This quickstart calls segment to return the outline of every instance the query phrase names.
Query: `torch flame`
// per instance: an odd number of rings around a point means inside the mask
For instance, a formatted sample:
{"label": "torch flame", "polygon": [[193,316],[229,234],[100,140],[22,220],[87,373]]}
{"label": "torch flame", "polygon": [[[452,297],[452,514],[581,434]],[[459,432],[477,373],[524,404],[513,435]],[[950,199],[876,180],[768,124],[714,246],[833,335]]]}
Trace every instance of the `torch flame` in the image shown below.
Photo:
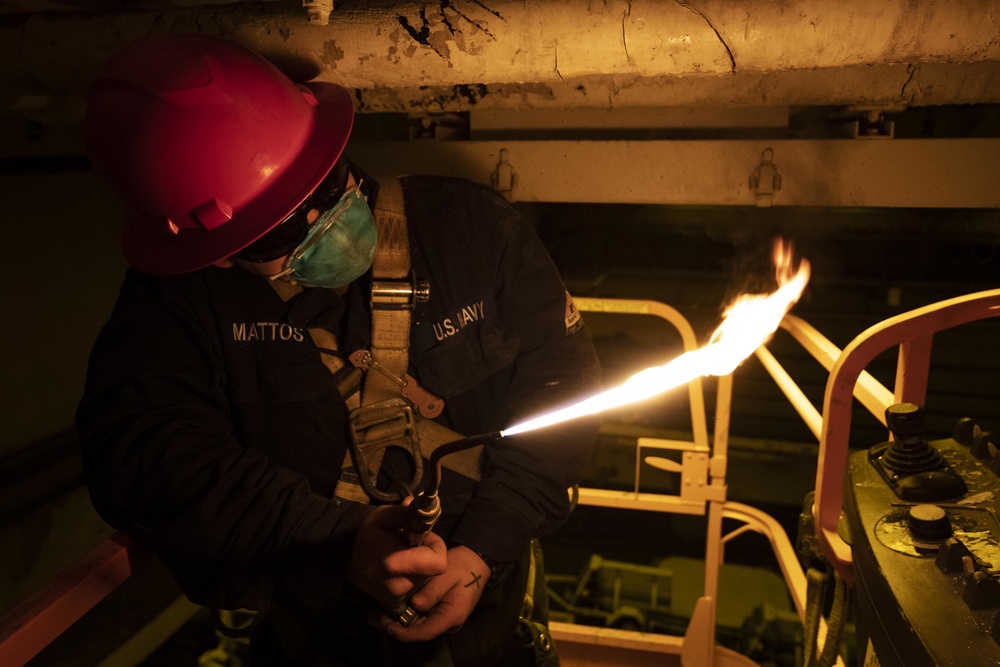
{"label": "torch flame", "polygon": [[587,415],[648,399],[702,376],[711,375],[719,376],[731,373],[761,345],[767,342],[776,330],[784,316],[799,299],[809,280],[810,264],[804,259],[794,268],[792,246],[779,239],[775,242],[773,258],[779,288],[771,294],[745,294],[738,297],[725,311],[723,320],[704,347],[684,353],[663,365],[642,370],[629,378],[621,385],[569,406],[521,423],[500,432],[503,437],[519,434]]}

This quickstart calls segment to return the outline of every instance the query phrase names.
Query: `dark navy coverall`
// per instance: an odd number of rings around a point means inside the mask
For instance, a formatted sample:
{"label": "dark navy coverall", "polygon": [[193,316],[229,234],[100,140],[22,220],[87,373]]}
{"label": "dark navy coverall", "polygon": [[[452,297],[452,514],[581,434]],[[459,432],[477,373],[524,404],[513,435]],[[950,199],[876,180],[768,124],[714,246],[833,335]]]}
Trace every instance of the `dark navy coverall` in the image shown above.
{"label": "dark navy coverall", "polygon": [[[368,506],[331,497],[347,446],[345,405],[307,329],[322,326],[338,335],[343,353],[368,348],[370,273],[354,282],[343,297],[329,289],[307,288],[286,304],[263,278],[241,269],[206,268],[186,275],[159,277],[128,270],[117,304],[94,348],[76,423],[84,445],[85,474],[95,508],[110,523],[153,545],[191,600],[205,606],[271,611],[251,640],[256,664],[375,664],[394,660],[380,656],[375,632],[365,621],[365,608],[375,605],[344,580],[355,531]],[[439,422],[466,436],[498,430],[597,392],[599,370],[591,342],[543,245],[517,212],[491,189],[458,179],[407,177],[403,181],[414,275],[430,283],[430,299],[413,310],[409,373],[424,387],[447,401]],[[462,544],[501,563],[523,563],[529,540],[556,529],[570,514],[567,489],[582,477],[596,434],[596,420],[581,419],[499,441],[488,448],[480,482],[446,474],[442,484],[443,515],[435,529],[450,545]],[[513,632],[527,575],[510,575],[484,597],[460,634],[448,636],[456,663],[484,667],[500,657]],[[428,646],[410,644],[399,649],[407,663],[420,665]],[[393,462],[387,458],[382,477],[392,477]]]}

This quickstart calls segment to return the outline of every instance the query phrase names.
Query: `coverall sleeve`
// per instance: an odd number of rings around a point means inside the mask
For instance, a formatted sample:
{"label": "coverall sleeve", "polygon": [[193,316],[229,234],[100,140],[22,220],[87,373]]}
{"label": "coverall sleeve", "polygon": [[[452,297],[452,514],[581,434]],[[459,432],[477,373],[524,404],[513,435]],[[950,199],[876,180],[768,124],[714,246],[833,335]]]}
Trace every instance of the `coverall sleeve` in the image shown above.
{"label": "coverall sleeve", "polygon": [[186,295],[170,293],[169,283],[130,272],[111,318],[99,336],[91,355],[85,392],[77,412],[77,428],[83,444],[84,474],[95,509],[112,525],[148,542],[171,568],[187,596],[195,603],[222,608],[266,609],[282,572],[309,571],[315,587],[334,597],[339,588],[364,506],[327,499],[312,492],[306,478],[290,469],[271,464],[266,456],[242,446],[234,437],[224,385],[225,375],[218,344],[196,309],[185,307]]}
{"label": "coverall sleeve", "polygon": [[[487,214],[497,219],[499,232],[495,290],[500,324],[519,339],[517,354],[509,373],[505,404],[503,429],[599,392],[599,364],[590,337],[563,284],[560,274],[534,231],[511,206],[496,194],[486,197]],[[487,448],[483,476],[457,530],[455,540],[500,562],[515,560],[531,538],[546,535],[565,522],[571,511],[568,489],[580,481],[590,457],[600,422],[599,417],[587,417],[507,438]]]}

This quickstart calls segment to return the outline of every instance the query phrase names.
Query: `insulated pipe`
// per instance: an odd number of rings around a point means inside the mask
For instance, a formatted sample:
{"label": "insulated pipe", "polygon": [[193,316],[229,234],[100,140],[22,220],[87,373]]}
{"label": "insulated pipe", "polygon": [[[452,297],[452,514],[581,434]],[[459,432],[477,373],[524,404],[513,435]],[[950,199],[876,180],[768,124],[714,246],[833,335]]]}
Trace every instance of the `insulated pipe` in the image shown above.
{"label": "insulated pipe", "polygon": [[0,21],[0,91],[6,94],[81,93],[103,62],[123,44],[141,36],[199,32],[227,37],[262,53],[301,76],[334,82],[357,89],[551,83],[597,75],[613,75],[622,85],[633,79],[876,66],[888,63],[984,63],[1000,60],[1000,12],[990,11],[990,0],[886,0],[876,3],[865,0],[808,0],[792,3],[734,3],[724,0],[665,2],[658,0],[609,0],[599,3],[558,0],[440,0],[436,3],[372,1],[336,7],[327,25],[312,24],[298,2],[257,2],[175,9],[148,9],[93,12],[50,12],[16,15]]}

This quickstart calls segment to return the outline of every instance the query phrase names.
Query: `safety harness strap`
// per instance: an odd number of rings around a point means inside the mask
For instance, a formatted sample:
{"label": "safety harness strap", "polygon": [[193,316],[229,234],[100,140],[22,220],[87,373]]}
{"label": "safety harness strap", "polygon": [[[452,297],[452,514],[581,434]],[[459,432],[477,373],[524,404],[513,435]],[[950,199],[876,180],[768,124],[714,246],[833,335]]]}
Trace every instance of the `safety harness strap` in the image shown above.
{"label": "safety harness strap", "polygon": [[[358,391],[364,372],[361,368],[354,367],[341,355],[321,352],[322,362],[335,377],[337,389],[344,399],[348,409],[352,410],[360,405],[360,396]],[[328,330],[320,327],[314,327],[306,329],[318,349],[333,352],[339,351],[339,342],[337,336]],[[349,500],[367,504],[370,500],[358,483],[342,485],[339,479],[334,495]],[[285,303],[303,291],[303,287],[295,282],[280,279],[268,281]],[[347,450],[341,468],[340,478],[356,476],[350,451]]]}
{"label": "safety harness strap", "polygon": [[379,177],[379,195],[374,213],[378,230],[378,241],[372,269],[373,276],[371,301],[372,315],[372,333],[370,355],[379,365],[383,372],[367,373],[362,393],[362,405],[368,405],[400,396],[402,388],[398,380],[405,377],[407,371],[413,285],[410,273],[409,243],[401,183],[398,178]]}
{"label": "safety harness strap", "polygon": [[[417,288],[412,275],[402,185],[397,177],[379,176],[379,198],[373,211],[379,235],[372,270],[372,338],[370,351],[355,351],[349,358],[336,354],[321,354],[323,362],[334,376],[350,413],[353,443],[345,457],[334,493],[338,497],[361,503],[369,503],[372,496],[387,502],[396,499],[373,488],[388,441],[395,447],[402,440],[412,444],[412,454],[418,467],[440,445],[460,439],[461,435],[424,417],[440,414],[444,402],[420,388],[407,373],[411,316]],[[443,466],[475,480],[480,479],[483,451],[482,446],[450,455],[441,461]],[[326,329],[316,327],[307,329],[318,349],[340,351],[336,335]],[[304,289],[292,280],[269,280],[279,297],[287,302]],[[416,413],[409,408],[415,395],[418,399]],[[367,477],[363,481],[358,472],[367,468]]]}

